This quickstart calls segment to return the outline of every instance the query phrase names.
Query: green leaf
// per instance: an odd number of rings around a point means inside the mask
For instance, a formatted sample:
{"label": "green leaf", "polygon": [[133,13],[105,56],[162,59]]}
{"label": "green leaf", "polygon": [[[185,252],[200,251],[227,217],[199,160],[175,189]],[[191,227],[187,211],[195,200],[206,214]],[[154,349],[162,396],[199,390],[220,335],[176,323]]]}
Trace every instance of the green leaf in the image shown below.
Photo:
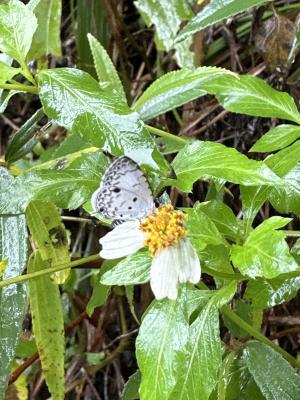
{"label": "green leaf", "polygon": [[[65,391],[64,384],[64,326],[62,308],[60,300],[60,294],[58,286],[52,281],[49,274],[47,274],[29,281],[30,301],[32,316],[33,330],[40,357],[42,368],[46,381],[47,385],[52,396],[53,400],[63,400]],[[38,251],[31,255],[28,266],[28,273],[33,273],[46,268],[47,263],[44,263]]]}
{"label": "green leaf", "polygon": [[140,388],[140,398],[146,400],[157,400],[168,399],[174,387],[179,376],[185,370],[185,347],[188,341],[189,328],[183,308],[186,296],[186,291],[182,290],[181,294],[176,301],[167,299],[160,301],[154,301],[143,319],[136,342],[136,352],[138,364],[142,375],[142,380]]}
{"label": "green leaf", "polygon": [[60,24],[61,22],[61,9],[62,7],[61,0],[40,0],[39,2],[32,1],[28,4],[28,8],[33,11],[37,18],[38,26],[33,36],[32,43],[28,56],[28,59],[36,59],[48,55],[61,56]]}
{"label": "green leaf", "polygon": [[300,395],[300,377],[289,364],[280,354],[261,342],[252,341],[248,343],[243,355],[247,366],[255,381],[264,396],[266,400],[297,400]]}
{"label": "green leaf", "polygon": [[[157,146],[162,154],[166,155],[169,154],[176,153],[180,150],[186,145],[186,141],[178,141],[176,136],[174,134],[174,138],[170,137],[158,137],[160,136],[155,137],[155,141]],[[191,142],[194,140],[190,140]],[[189,140],[188,137],[187,140]]]}
{"label": "green leaf", "polygon": [[300,196],[299,198],[300,190],[300,165],[299,164],[283,177],[284,181],[288,186],[285,188],[274,187],[270,194],[270,201],[272,205],[275,209],[281,213],[288,213],[293,212],[299,216],[300,214]]}
{"label": "green leaf", "polygon": [[216,292],[189,328],[189,335],[186,347],[185,359],[185,363],[182,363],[181,369],[177,371],[178,380],[171,398],[178,400],[183,400],[187,399],[194,400],[198,400],[201,392],[201,400],[207,400],[215,386],[218,380],[218,373],[222,358],[222,352],[219,328],[219,317],[218,308],[229,301],[234,296],[237,284],[233,283]]}
{"label": "green leaf", "polygon": [[199,204],[199,208],[213,221],[216,226],[218,230],[223,236],[236,240],[239,232],[239,221],[234,214],[231,208],[224,203],[216,200],[204,202]]}
{"label": "green leaf", "polygon": [[22,337],[18,345],[16,353],[16,357],[21,358],[26,358],[31,356],[38,351],[37,350],[37,349],[35,341],[33,338],[29,340],[27,339],[29,338],[22,339]]}
{"label": "green leaf", "polygon": [[103,1],[93,0],[87,5],[86,0],[77,0],[76,5],[76,18],[75,35],[78,64],[79,68],[89,72],[93,77],[97,76],[93,63],[93,58],[91,53],[87,35],[88,33],[92,33],[96,38],[100,39],[104,48],[108,49],[110,45],[111,36],[109,19],[107,14],[107,10],[103,3]]}
{"label": "green leaf", "polygon": [[31,45],[32,38],[37,26],[37,21],[35,16],[20,0],[11,0],[6,4],[0,4],[0,50],[19,62],[21,66],[24,66],[26,57]]}
{"label": "green leaf", "polygon": [[288,93],[278,91],[274,89],[261,79],[253,76],[247,75],[237,77],[232,76],[225,76],[221,78],[204,83],[203,87],[208,93],[216,95],[217,99],[224,108],[229,111],[249,115],[263,117],[273,117],[290,120],[300,124],[300,115],[294,100]]}
{"label": "green leaf", "polygon": [[99,273],[95,275],[92,275],[91,282],[93,290],[92,294],[86,307],[87,314],[90,316],[94,313],[95,308],[105,304],[106,300],[110,290],[110,286],[107,286],[101,283],[100,280],[103,274],[110,269],[115,266],[116,262],[115,260],[105,260],[102,264]]}
{"label": "green leaf", "polygon": [[200,11],[196,16],[191,19],[188,23],[179,33],[177,37],[177,41],[180,41],[191,35],[196,32],[221,21],[234,15],[249,9],[249,8],[259,6],[271,0],[243,0],[242,2],[239,0],[213,0]]}
{"label": "green leaf", "polygon": [[300,216],[300,202],[299,198],[300,188],[300,168],[298,164],[299,160],[299,156],[300,142],[298,141],[292,145],[267,158],[264,163],[281,178],[282,178],[282,183],[273,187],[241,187],[241,192],[243,200],[243,210],[246,221],[246,232],[248,232],[255,216],[265,201],[269,199],[274,207],[280,212],[285,213],[294,212]]}
{"label": "green leaf", "polygon": [[245,293],[245,298],[251,300],[252,306],[255,309],[263,309],[275,306],[284,302],[288,302],[296,296],[298,291],[300,288],[300,277],[293,277],[289,278],[286,276],[283,276],[268,280],[264,279],[249,280]]}
{"label": "green leaf", "polygon": [[261,79],[248,75],[240,76],[224,69],[212,67],[202,67],[195,70],[190,70],[186,69],[169,73],[161,77],[151,85],[134,105],[134,109],[139,112],[143,120],[149,119],[208,93],[216,96],[221,105],[228,111],[244,114],[263,117],[273,117],[285,119],[300,123],[300,115],[293,99],[289,94],[275,90]]}
{"label": "green leaf", "polygon": [[300,159],[300,141],[298,141],[287,148],[280,151],[266,159],[266,164],[278,175],[282,178],[283,185],[275,186],[270,193],[269,197],[273,207],[282,213],[294,212],[298,215],[300,215],[300,167],[299,163]]}
{"label": "green leaf", "polygon": [[0,62],[0,83],[4,83],[10,80],[16,75],[20,73],[21,69],[19,68],[12,67],[9,65],[1,61]]}
{"label": "green leaf", "polygon": [[183,43],[175,44],[176,36],[182,22],[190,18],[193,14],[190,5],[187,0],[161,0],[157,2],[154,0],[139,0],[134,2],[148,27],[155,25],[155,39],[156,47],[160,50],[170,51],[173,46],[176,49],[175,56],[180,67],[188,66],[193,67],[194,65],[194,54],[190,49],[193,41],[189,38],[185,41]]}
{"label": "green leaf", "polygon": [[222,354],[219,327],[219,315],[217,307],[210,303],[201,313],[191,326],[190,331],[188,353],[189,354],[188,361],[179,377],[179,381],[172,395],[178,400],[199,398],[199,393],[201,393],[201,398],[204,400],[208,399],[211,392],[216,385],[219,367],[221,363],[221,356]]}
{"label": "green leaf", "polygon": [[157,37],[156,38],[156,43],[159,50],[166,50],[168,51],[173,47],[176,36],[183,19],[187,19],[192,15],[188,10],[187,2],[184,0],[161,0],[159,3],[154,0],[137,0],[135,4],[148,26],[155,25]]}
{"label": "green leaf", "polygon": [[91,198],[92,194],[99,186],[100,181],[103,174],[109,166],[109,162],[107,158],[101,151],[91,152],[86,152],[82,151],[57,160],[52,160],[51,163],[47,163],[48,169],[42,169],[46,165],[39,165],[39,168],[29,170],[15,179],[9,187],[5,188],[0,193],[0,213],[8,213],[14,210],[24,211],[31,200],[42,200],[54,203],[57,207],[64,208],[75,209]]}
{"label": "green leaf", "polygon": [[[262,311],[259,309],[253,309],[251,305],[243,300],[238,299],[234,301],[236,309],[235,312],[237,315],[251,326],[259,330],[260,332],[262,320]],[[223,317],[224,322],[230,331],[231,334],[236,337],[248,337],[249,333],[243,329],[224,314]]]}
{"label": "green leaf", "polygon": [[201,67],[194,70],[188,69],[184,69],[167,73],[152,83],[145,91],[133,106],[133,109],[138,112],[143,120],[151,119],[170,110],[178,107],[208,93],[203,86],[205,82],[215,81],[219,78],[227,79],[229,76],[233,76],[237,80],[239,76],[232,72],[223,68],[209,67]]}
{"label": "green leaf", "polygon": [[287,173],[291,171],[297,165],[300,160],[300,141],[297,141],[290,146],[272,155],[265,160],[265,162],[268,166],[270,168],[280,177],[285,177]]}
{"label": "green leaf", "polygon": [[139,326],[140,324],[140,323],[139,319],[136,314],[134,300],[134,290],[135,286],[133,285],[128,285],[130,286],[125,286],[125,292],[129,307],[131,314],[137,323]]}
{"label": "green leaf", "polygon": [[10,163],[15,161],[21,158],[33,149],[37,142],[35,135],[37,131],[37,124],[44,115],[43,109],[39,109],[34,113],[14,135],[8,146],[5,156],[6,161]]}
{"label": "green leaf", "polygon": [[201,261],[204,272],[206,266],[213,270],[221,272],[233,273],[233,269],[230,260],[230,247],[223,245],[217,245],[219,246],[211,245],[207,245],[204,250],[198,251],[199,257]]}
{"label": "green leaf", "polygon": [[211,142],[197,141],[183,148],[177,155],[172,164],[177,177],[176,186],[187,193],[191,190],[193,183],[199,179],[207,179],[211,177],[223,179],[227,181],[248,186],[263,185],[279,185],[281,182],[279,178],[262,162],[251,160],[233,148],[229,148],[221,144]]}
{"label": "green leaf", "polygon": [[190,320],[191,316],[195,313],[196,317],[198,316],[199,312],[203,309],[214,294],[214,291],[210,290],[199,290],[195,288],[195,287],[191,285],[187,285],[187,289],[183,289],[181,290],[186,290],[185,299],[185,309],[184,309],[187,320]]}
{"label": "green leaf", "polygon": [[119,94],[114,92],[110,86],[104,90],[99,87],[99,83],[88,74],[79,70],[68,68],[61,68],[39,72],[38,79],[40,97],[45,113],[59,124],[68,128],[73,127],[73,131],[77,133],[86,141],[92,145],[103,149],[117,156],[126,155],[138,162],[149,164],[154,168],[158,169],[154,157],[162,163],[162,159],[151,137],[144,128],[143,123],[136,112],[132,112],[128,106],[120,98]]}
{"label": "green leaf", "polygon": [[216,226],[212,220],[202,211],[200,203],[192,209],[189,209],[188,215],[186,223],[188,235],[192,243],[194,248],[199,251],[203,250],[207,245],[214,245],[216,246],[222,244],[226,246],[227,243],[218,230]]}
{"label": "green leaf", "polygon": [[0,261],[0,277],[1,279],[3,275],[6,268],[7,268],[8,264],[8,259],[4,259]]}
{"label": "green leaf", "polygon": [[291,253],[297,262],[300,263],[300,239],[299,237],[293,245],[291,249]]}
{"label": "green leaf", "polygon": [[134,400],[139,399],[139,388],[141,380],[141,374],[139,370],[137,370],[134,374],[130,376],[128,380],[124,386],[124,391],[123,389],[121,400]]}
{"label": "green leaf", "polygon": [[86,362],[90,365],[98,365],[103,361],[105,357],[105,353],[103,352],[86,352],[85,354],[86,358]]}
{"label": "green leaf", "polygon": [[140,284],[150,281],[150,271],[152,260],[152,258],[148,250],[142,250],[132,255],[127,257],[121,261],[113,268],[103,274],[101,278],[101,283],[104,285],[117,285],[121,286]]}
{"label": "green leaf", "polygon": [[241,186],[240,189],[242,200],[242,207],[245,224],[245,233],[247,237],[247,235],[251,229],[251,226],[255,217],[262,206],[267,199],[272,189],[272,186],[261,186],[255,187],[245,186]]}
{"label": "green leaf", "polygon": [[104,89],[109,86],[111,87],[115,94],[119,96],[122,101],[127,104],[126,96],[120,79],[115,67],[105,49],[95,37],[89,33],[87,36],[93,57],[95,67],[100,85]]}
{"label": "green leaf", "polygon": [[[27,306],[27,293],[25,284],[13,284],[0,289],[0,357],[1,361],[0,366],[0,399],[4,398],[5,391],[11,367],[19,340],[19,336],[22,329],[22,324],[25,314]],[[25,219],[24,215],[14,216],[15,215],[0,216],[0,260],[8,260],[8,264],[1,278],[6,279],[21,275],[26,265],[27,257],[27,232]],[[0,187],[2,188],[5,183],[9,184],[12,178],[6,170],[0,167]]]}
{"label": "green leaf", "polygon": [[236,352],[229,352],[225,357],[222,363],[220,371],[220,376],[217,391],[218,400],[226,400],[226,387],[228,384],[230,380],[230,370],[234,361],[236,356]]}
{"label": "green leaf", "polygon": [[2,113],[5,111],[9,101],[14,95],[20,93],[24,93],[24,92],[19,90],[15,90],[5,91],[1,92],[1,89],[0,91],[0,113]]}
{"label": "green leaf", "polygon": [[249,151],[256,152],[270,152],[282,149],[282,148],[286,147],[292,143],[300,137],[300,127],[295,125],[282,124],[277,126],[269,131],[260,138]]}
{"label": "green leaf", "polygon": [[248,232],[255,216],[265,201],[269,199],[274,207],[280,212],[285,213],[294,212],[300,216],[300,168],[298,164],[300,159],[300,141],[298,141],[286,148],[269,157],[265,160],[265,164],[282,179],[281,184],[268,187],[256,187],[252,188],[248,187],[241,187],[241,192],[243,200],[243,210],[246,221],[246,232]]}
{"label": "green leaf", "polygon": [[[69,249],[66,230],[65,227],[61,221],[60,215],[55,206],[52,204],[41,201],[32,201],[27,208],[26,213],[26,217],[27,223],[34,241],[39,252],[39,255],[43,261],[47,261],[47,267],[53,267],[59,265],[68,264],[70,261]],[[54,273],[54,279],[56,283],[64,283],[70,273],[70,269]]]}
{"label": "green leaf", "polygon": [[70,131],[68,135],[64,140],[56,149],[53,154],[54,158],[64,157],[64,156],[86,149],[90,147],[90,144],[83,140],[83,138],[77,134],[71,132]]}
{"label": "green leaf", "polygon": [[290,253],[288,245],[285,240],[285,232],[275,230],[281,228],[291,221],[291,219],[275,216],[266,220],[262,223],[250,233],[243,246],[237,245],[232,246],[231,258],[235,267],[239,269],[241,273],[252,278],[259,277],[264,277],[270,279],[277,277],[278,275],[299,269],[298,265]]}
{"label": "green leaf", "polygon": [[[226,387],[222,389],[226,391],[226,400],[265,400],[256,384],[247,367],[245,363],[245,360],[240,357],[238,353],[231,353],[223,360],[222,370],[230,368],[224,372],[227,373],[225,382],[221,380],[220,376],[219,385],[224,385],[225,383]],[[232,362],[229,366],[227,357],[231,357],[232,354],[235,354],[234,360]],[[215,400],[214,398],[209,400]],[[220,400],[219,398],[216,400]]]}

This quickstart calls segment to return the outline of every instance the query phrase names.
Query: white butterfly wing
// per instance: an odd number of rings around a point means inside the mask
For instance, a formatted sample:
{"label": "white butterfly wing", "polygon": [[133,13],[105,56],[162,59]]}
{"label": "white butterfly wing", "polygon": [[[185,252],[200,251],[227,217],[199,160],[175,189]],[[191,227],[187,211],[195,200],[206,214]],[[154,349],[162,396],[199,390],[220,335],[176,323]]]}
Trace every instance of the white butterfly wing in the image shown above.
{"label": "white butterfly wing", "polygon": [[104,175],[99,189],[92,195],[92,204],[95,211],[104,217],[108,218],[125,220],[137,218],[141,218],[151,213],[154,209],[154,202],[152,193],[148,183],[143,173],[134,161],[127,157],[122,157],[115,160],[110,166]]}

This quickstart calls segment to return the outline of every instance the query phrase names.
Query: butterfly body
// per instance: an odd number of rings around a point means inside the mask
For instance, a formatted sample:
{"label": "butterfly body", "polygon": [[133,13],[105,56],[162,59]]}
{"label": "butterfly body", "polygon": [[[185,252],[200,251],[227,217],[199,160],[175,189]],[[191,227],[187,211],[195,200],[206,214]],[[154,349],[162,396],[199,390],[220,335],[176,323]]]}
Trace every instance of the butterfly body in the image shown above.
{"label": "butterfly body", "polygon": [[100,187],[92,196],[92,205],[95,211],[105,218],[110,218],[114,220],[126,220],[142,218],[154,211],[155,207],[152,193],[148,183],[143,173],[136,162],[125,156],[117,159],[113,162],[103,176]]}

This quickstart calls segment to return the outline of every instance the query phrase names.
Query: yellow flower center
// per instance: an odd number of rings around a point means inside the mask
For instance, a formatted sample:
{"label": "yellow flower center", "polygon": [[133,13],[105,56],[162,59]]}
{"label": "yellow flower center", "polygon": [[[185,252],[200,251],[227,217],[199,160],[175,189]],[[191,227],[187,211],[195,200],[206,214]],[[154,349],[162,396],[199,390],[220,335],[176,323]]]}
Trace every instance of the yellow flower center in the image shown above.
{"label": "yellow flower center", "polygon": [[164,206],[159,207],[156,211],[151,214],[141,223],[140,228],[146,235],[145,244],[149,249],[153,256],[158,251],[173,245],[177,243],[182,237],[186,235],[186,230],[184,226],[184,222],[186,216],[183,212],[175,210],[172,205],[169,204]]}

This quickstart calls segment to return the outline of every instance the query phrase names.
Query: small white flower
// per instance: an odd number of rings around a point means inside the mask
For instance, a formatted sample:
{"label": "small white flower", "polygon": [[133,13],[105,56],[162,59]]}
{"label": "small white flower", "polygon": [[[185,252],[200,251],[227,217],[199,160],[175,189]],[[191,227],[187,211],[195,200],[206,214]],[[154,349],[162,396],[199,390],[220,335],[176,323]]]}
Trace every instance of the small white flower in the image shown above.
{"label": "small white flower", "polygon": [[200,262],[196,253],[189,240],[186,236],[186,231],[183,225],[185,214],[175,210],[170,204],[159,208],[143,220],[131,220],[118,225],[110,232],[100,239],[100,243],[102,246],[100,256],[106,259],[113,259],[131,255],[143,247],[148,246],[153,258],[150,275],[151,276],[150,283],[153,293],[158,300],[167,297],[170,299],[177,299],[178,283],[190,282],[196,284],[200,279],[201,273]]}

